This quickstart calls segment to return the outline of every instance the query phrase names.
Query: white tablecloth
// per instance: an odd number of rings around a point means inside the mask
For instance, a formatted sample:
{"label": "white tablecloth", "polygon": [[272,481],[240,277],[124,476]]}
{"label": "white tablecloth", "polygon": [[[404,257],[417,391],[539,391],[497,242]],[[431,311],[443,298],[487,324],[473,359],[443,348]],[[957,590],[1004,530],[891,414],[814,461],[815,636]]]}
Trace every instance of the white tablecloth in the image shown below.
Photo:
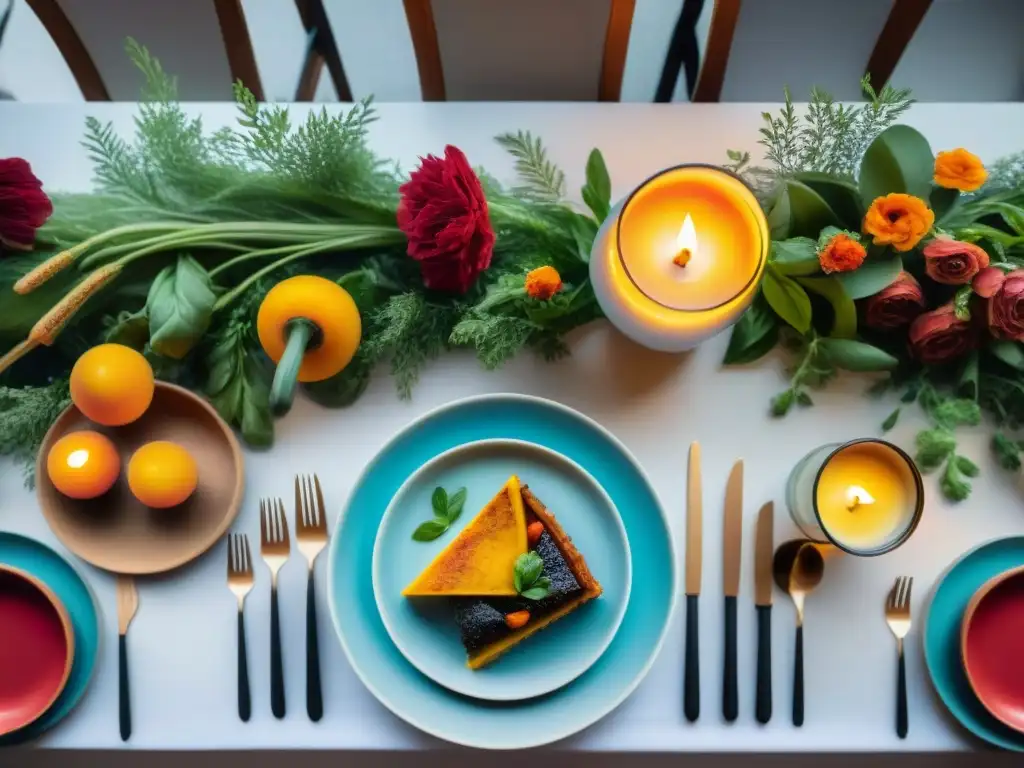
{"label": "white tablecloth", "polygon": [[[573,357],[553,365],[525,356],[497,372],[484,372],[469,353],[452,353],[429,365],[411,401],[400,401],[384,368],[355,407],[331,412],[301,401],[279,425],[273,452],[247,452],[247,499],[237,525],[253,534],[257,531],[255,498],[288,493],[294,472],[318,472],[333,519],[362,467],[393,432],[436,405],[481,392],[522,392],[555,399],[596,419],[621,438],[645,466],[672,518],[682,552],[686,447],[694,439],[703,444],[705,496],[704,587],[701,608],[702,718],[693,726],[682,718],[682,612],[677,612],[665,647],[643,684],[615,713],[557,748],[655,751],[831,751],[960,750],[973,744],[946,714],[927,681],[920,644],[926,598],[937,576],[964,550],[988,539],[1024,529],[1017,481],[997,468],[987,452],[988,429],[964,430],[963,447],[984,469],[970,500],[956,507],[942,502],[931,478],[924,520],[911,540],[894,554],[872,559],[845,558],[830,567],[823,584],[808,601],[806,627],[807,719],[801,730],[789,724],[793,613],[786,597],[777,592],[773,628],[775,716],[766,728],[753,721],[755,620],[752,604],[753,523],[761,502],[776,500],[776,541],[795,534],[782,499],[785,479],[794,463],[816,444],[873,434],[894,405],[862,397],[865,380],[849,375],[782,421],[768,417],[767,399],[785,385],[784,360],[779,355],[747,369],[723,369],[724,334],[686,356],[647,353],[599,322],[573,334]],[[325,588],[319,589],[325,716],[321,724],[310,724],[303,707],[305,562],[296,554],[281,574],[283,640],[290,713],[282,722],[269,711],[268,571],[257,565],[257,586],[247,604],[254,713],[249,725],[237,718],[235,603],[225,584],[224,550],[220,549],[177,573],[140,582],[140,607],[130,633],[134,729],[129,749],[306,748],[403,749],[439,746],[387,712],[361,685],[348,666],[329,619]],[[594,145],[603,149],[617,197],[660,168],[683,161],[721,162],[728,148],[755,150],[761,111],[776,105],[451,104],[380,104],[381,119],[372,129],[373,146],[411,169],[418,157],[456,143],[472,161],[508,181],[513,163],[491,139],[496,133],[523,128],[541,136],[567,174],[570,189],[580,188],[586,156]],[[84,116],[91,114],[131,131],[134,105],[30,105],[0,104],[0,155],[26,157],[49,189],[88,190],[91,167],[79,143]],[[720,501],[728,469],[738,456],[746,460],[744,566],[739,618],[741,718],[729,726],[720,717],[721,636]],[[104,643],[92,687],[78,710],[40,743],[53,748],[120,748],[117,723],[117,647],[113,577],[78,562],[103,606]],[[917,105],[906,118],[940,150],[965,145],[989,161],[1020,148],[1024,105]],[[895,575],[914,575],[914,625],[908,645],[910,736],[902,742],[894,734],[896,647],[883,619],[883,601]],[[6,462],[0,475],[0,527],[38,538],[62,551],[14,469]],[[211,130],[235,118],[229,105],[193,105]],[[908,448],[923,419],[910,409],[890,436]],[[324,580],[326,556],[317,565]]]}

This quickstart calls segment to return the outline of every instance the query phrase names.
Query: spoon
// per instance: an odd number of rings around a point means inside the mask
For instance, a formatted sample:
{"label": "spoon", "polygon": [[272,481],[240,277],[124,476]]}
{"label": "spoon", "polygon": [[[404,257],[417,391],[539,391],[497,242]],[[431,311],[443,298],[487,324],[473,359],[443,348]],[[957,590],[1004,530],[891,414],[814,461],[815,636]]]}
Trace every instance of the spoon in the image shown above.
{"label": "spoon", "polygon": [[818,548],[804,538],[785,542],[777,548],[773,557],[773,578],[777,585],[791,596],[796,610],[796,635],[792,718],[794,726],[802,726],[804,719],[803,630],[804,608],[805,597],[821,582],[824,570],[824,560]]}

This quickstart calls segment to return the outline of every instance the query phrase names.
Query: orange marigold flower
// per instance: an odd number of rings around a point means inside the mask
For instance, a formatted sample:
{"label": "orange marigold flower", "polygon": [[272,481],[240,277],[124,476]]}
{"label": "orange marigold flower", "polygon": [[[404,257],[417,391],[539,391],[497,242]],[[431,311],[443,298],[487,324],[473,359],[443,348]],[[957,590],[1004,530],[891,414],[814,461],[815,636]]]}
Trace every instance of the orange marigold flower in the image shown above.
{"label": "orange marigold flower", "polygon": [[528,295],[533,298],[546,301],[550,299],[563,287],[560,276],[556,269],[550,266],[543,266],[529,272],[525,279],[525,288]]}
{"label": "orange marigold flower", "polygon": [[866,250],[860,242],[845,233],[840,232],[831,238],[818,254],[819,262],[824,273],[853,271],[860,267],[866,258]]}
{"label": "orange marigold flower", "polygon": [[934,213],[922,199],[898,192],[874,199],[865,216],[863,226],[864,231],[873,236],[874,245],[890,245],[898,251],[904,252],[913,249],[934,225]]}
{"label": "orange marigold flower", "polygon": [[955,189],[965,192],[972,192],[980,188],[986,180],[988,175],[979,157],[963,148],[958,148],[950,151],[939,152],[936,156],[934,170],[934,182],[939,186],[946,188]]}

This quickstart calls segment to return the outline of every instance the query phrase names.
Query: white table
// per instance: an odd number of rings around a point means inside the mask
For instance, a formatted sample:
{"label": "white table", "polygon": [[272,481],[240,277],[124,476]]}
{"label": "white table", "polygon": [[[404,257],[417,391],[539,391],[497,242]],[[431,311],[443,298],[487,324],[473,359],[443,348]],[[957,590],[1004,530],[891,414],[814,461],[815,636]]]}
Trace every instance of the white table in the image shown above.
{"label": "white table", "polygon": [[[807,720],[801,731],[789,724],[793,614],[787,598],[777,591],[773,623],[775,716],[766,728],[753,721],[755,618],[752,603],[753,522],[761,502],[776,500],[776,541],[795,535],[782,498],[789,468],[812,446],[874,433],[893,405],[861,397],[865,381],[849,375],[815,398],[817,405],[776,422],[767,415],[767,401],[785,382],[781,356],[744,370],[720,368],[727,337],[715,338],[687,357],[647,353],[599,322],[574,334],[572,358],[552,365],[525,355],[499,372],[484,372],[468,353],[450,353],[428,367],[411,401],[400,401],[384,368],[355,408],[328,412],[303,400],[278,424],[276,448],[270,453],[247,452],[247,498],[237,526],[257,533],[256,498],[287,493],[294,472],[319,472],[333,520],[363,465],[396,429],[438,404],[481,392],[521,392],[552,398],[594,417],[622,439],[646,468],[671,516],[682,551],[686,446],[695,439],[703,443],[705,488],[704,591],[701,602],[702,718],[693,726],[682,718],[682,611],[677,612],[664,650],[641,686],[617,711],[556,749],[666,751],[831,751],[962,750],[974,745],[946,714],[927,682],[919,638],[925,600],[938,574],[964,550],[986,539],[1022,531],[1019,490],[988,456],[986,427],[964,432],[963,446],[984,468],[970,501],[955,508],[941,501],[931,478],[925,516],[913,538],[895,553],[875,559],[838,561],[808,603],[806,638]],[[441,745],[393,717],[363,688],[348,666],[329,620],[325,588],[319,589],[325,719],[313,726],[304,714],[304,563],[297,554],[281,574],[284,653],[289,713],[277,722],[269,711],[268,572],[261,566],[247,607],[254,714],[247,726],[236,715],[234,601],[226,587],[223,549],[214,552],[176,574],[140,581],[140,607],[130,634],[134,732],[127,749],[208,749],[313,748],[358,750],[427,748]],[[580,188],[587,153],[596,145],[604,151],[617,197],[659,168],[683,161],[721,162],[728,148],[755,150],[761,111],[776,105],[707,105],[383,104],[371,134],[374,147],[411,168],[419,156],[453,143],[500,178],[512,179],[512,163],[490,137],[522,127],[544,137],[553,157],[565,168],[571,190]],[[79,141],[84,117],[91,113],[130,132],[134,106],[118,105],[0,105],[0,143],[6,156],[25,156],[49,189],[88,190],[91,169]],[[722,630],[719,508],[728,468],[737,456],[747,460],[743,578],[739,617],[741,718],[729,726],[719,716]],[[51,748],[121,748],[117,726],[117,652],[113,578],[79,562],[103,606],[104,642],[94,681],[80,709],[41,742]],[[1019,149],[1024,105],[917,105],[907,117],[938,148],[968,147],[990,160]],[[883,601],[895,575],[913,574],[915,625],[908,648],[910,734],[901,742],[894,733],[896,646],[883,620]],[[39,538],[61,550],[17,473],[5,464],[0,479],[0,527]],[[212,130],[234,119],[232,106],[191,106]],[[909,409],[892,436],[908,448],[922,417]]]}

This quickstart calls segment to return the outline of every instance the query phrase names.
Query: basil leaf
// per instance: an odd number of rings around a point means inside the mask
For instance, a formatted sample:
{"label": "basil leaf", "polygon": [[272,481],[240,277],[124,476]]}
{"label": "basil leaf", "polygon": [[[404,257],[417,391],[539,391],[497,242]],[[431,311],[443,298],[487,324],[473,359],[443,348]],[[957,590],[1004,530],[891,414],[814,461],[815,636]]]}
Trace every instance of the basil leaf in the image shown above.
{"label": "basil leaf", "polygon": [[543,560],[537,553],[532,551],[523,554],[518,557],[515,564],[515,572],[519,577],[522,587],[530,588],[540,578],[543,568]]}
{"label": "basil leaf", "polygon": [[1024,371],[1024,351],[1019,343],[1007,340],[995,340],[990,342],[987,348],[990,353],[1007,365],[1019,371]]}
{"label": "basil leaf", "polygon": [[205,361],[209,372],[205,390],[213,405],[224,420],[241,431],[243,439],[250,445],[265,447],[273,443],[273,421],[269,411],[269,372],[259,364],[247,347],[247,334],[241,329],[230,326],[220,336],[207,356]]}
{"label": "basil leaf", "polygon": [[149,339],[149,321],[144,310],[136,312],[121,311],[115,318],[105,318],[104,322],[106,327],[104,338],[104,342],[121,344],[140,351],[144,348]]}
{"label": "basil leaf", "polygon": [[902,260],[897,256],[888,258],[868,259],[856,270],[833,275],[842,285],[848,296],[853,300],[866,298],[876,294],[893,283],[903,269]]}
{"label": "basil leaf", "polygon": [[458,490],[448,499],[447,506],[446,516],[449,523],[456,521],[462,513],[467,494],[467,490],[463,487]]}
{"label": "basil leaf", "polygon": [[762,298],[758,296],[732,329],[728,347],[723,362],[727,364],[743,364],[753,362],[766,354],[778,341],[778,323],[775,317]]}
{"label": "basil leaf", "polygon": [[327,379],[314,382],[307,382],[302,385],[304,391],[313,401],[323,406],[333,408],[349,406],[356,401],[369,384],[373,365],[361,346],[354,358],[342,371]]}
{"label": "basil leaf", "polygon": [[893,193],[907,193],[927,200],[931,191],[934,168],[934,157],[927,139],[918,131],[908,126],[898,124],[886,129],[873,141],[864,154],[859,173],[859,187],[863,204],[869,207],[874,199]]}
{"label": "basil leaf", "polygon": [[810,300],[803,288],[792,279],[777,273],[770,264],[765,273],[762,288],[763,293],[769,304],[777,315],[800,333],[806,333],[810,328],[812,313]]}
{"label": "basil leaf", "polygon": [[900,415],[901,410],[898,406],[883,422],[881,426],[883,433],[891,430],[896,424]]}
{"label": "basil leaf", "polygon": [[513,575],[514,587],[517,593],[521,594],[523,590],[523,584],[521,572],[517,569],[514,569]]}
{"label": "basil leaf", "polygon": [[895,357],[877,347],[858,341],[845,339],[828,338],[819,340],[820,347],[827,352],[828,358],[836,367],[855,372],[868,372],[888,370],[896,367],[899,362]]}
{"label": "basil leaf", "polygon": [[550,590],[538,587],[534,587],[520,593],[522,597],[531,600],[538,601],[548,596]]}
{"label": "basil leaf", "polygon": [[165,267],[152,282],[146,303],[146,313],[149,319],[150,346],[159,354],[176,359],[182,359],[201,338],[209,326],[216,298],[209,275],[205,269],[190,256],[180,255],[175,264]]}
{"label": "basil leaf", "polygon": [[413,540],[424,542],[431,541],[437,538],[447,531],[448,525],[438,520],[430,520],[419,525],[415,530],[412,535]]}
{"label": "basil leaf", "polygon": [[786,275],[811,275],[821,272],[817,249],[817,245],[814,240],[806,237],[798,237],[782,241],[772,242],[771,247],[771,261],[779,272]]}
{"label": "basil leaf", "polygon": [[581,191],[583,201],[590,209],[598,222],[602,222],[608,215],[610,211],[611,185],[610,179],[603,156],[599,150],[595,148],[591,152],[586,163],[586,182]]}
{"label": "basil leaf", "polygon": [[437,486],[433,492],[431,500],[431,505],[436,516],[440,518],[447,518],[448,500],[447,494],[443,487]]}

